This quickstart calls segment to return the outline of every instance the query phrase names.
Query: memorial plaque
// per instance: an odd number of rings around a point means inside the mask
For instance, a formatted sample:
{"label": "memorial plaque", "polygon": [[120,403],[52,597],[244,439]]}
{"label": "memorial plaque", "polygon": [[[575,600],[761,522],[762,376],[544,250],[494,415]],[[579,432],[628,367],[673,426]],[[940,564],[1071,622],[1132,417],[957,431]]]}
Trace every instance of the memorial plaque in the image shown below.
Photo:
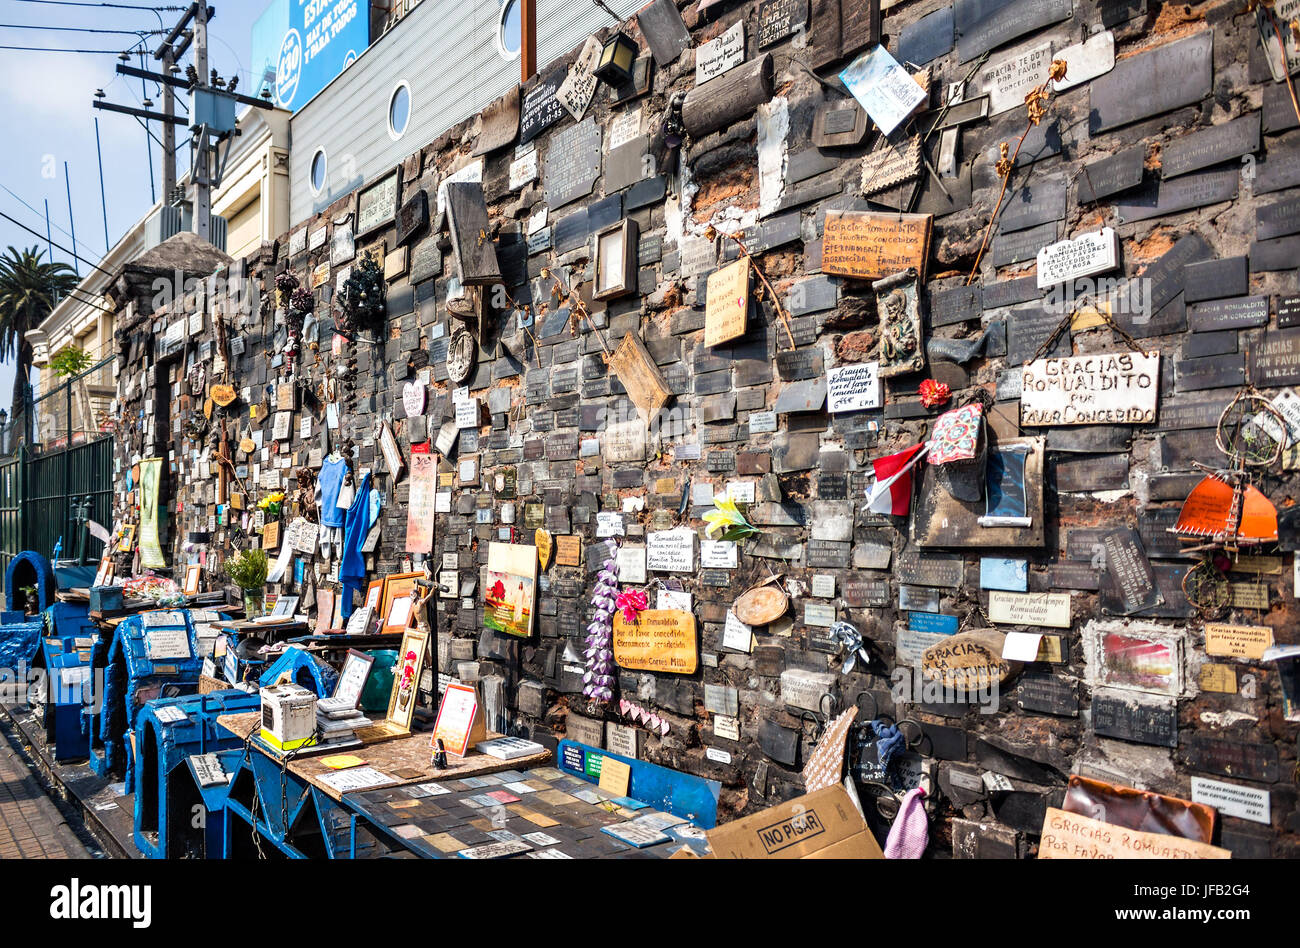
{"label": "memorial plaque", "polygon": [[1277,325],[1280,330],[1300,325],[1300,296],[1278,296],[1277,301]]}
{"label": "memorial plaque", "polygon": [[1022,36],[1069,18],[1073,15],[1073,0],[1015,0],[988,14],[977,22],[961,30],[961,36],[957,43],[958,61],[964,63]]}
{"label": "memorial plaque", "polygon": [[929,302],[928,311],[929,323],[932,328],[956,324],[979,318],[981,314],[981,294],[979,285],[959,286],[943,289],[933,286],[929,287]]}
{"label": "memorial plaque", "polygon": [[1184,268],[1184,302],[1189,303],[1245,295],[1249,292],[1248,260],[1244,255],[1189,263]]}
{"label": "memorial plaque", "polygon": [[482,186],[476,183],[457,182],[445,184],[446,210],[454,255],[457,261],[460,280],[466,286],[481,286],[500,282],[502,278],[494,242],[486,237],[490,226]]}
{"label": "memorial plaque", "polygon": [[543,179],[549,207],[553,210],[589,194],[600,174],[601,160],[601,131],[593,116],[552,136],[544,167]]}
{"label": "memorial plaque", "polygon": [[843,582],[842,597],[846,605],[853,608],[886,607],[891,603],[890,585],[888,579],[869,579],[856,576],[851,576]]}
{"label": "memorial plaque", "polygon": [[397,212],[400,181],[400,168],[392,171],[376,183],[362,190],[358,196],[358,203],[356,236],[361,237],[394,220]]}
{"label": "memorial plaque", "polygon": [[1094,732],[1100,736],[1109,737],[1136,743],[1175,748],[1178,744],[1177,729],[1177,714],[1175,702],[1140,699],[1134,696],[1115,693],[1098,692],[1092,697],[1091,716]]}
{"label": "memorial plaque", "polygon": [[1300,232],[1300,195],[1286,198],[1266,206],[1256,207],[1256,240],[1265,240],[1289,235]]}
{"label": "memorial plaque", "polygon": [[1163,598],[1159,591],[1139,533],[1134,528],[1120,527],[1105,531],[1100,537],[1104,558],[1100,602],[1103,613],[1126,615],[1143,611],[1159,604]]}
{"label": "memorial plaque", "polygon": [[810,568],[848,568],[850,564],[850,553],[851,543],[815,539],[807,541],[806,550],[806,565]]}
{"label": "memorial plaque", "polygon": [[1047,451],[1052,452],[1094,454],[1128,452],[1133,432],[1122,427],[1102,426],[1083,426],[1067,428],[1052,428],[1047,433]]}
{"label": "memorial plaque", "polygon": [[818,148],[845,147],[861,144],[869,130],[870,122],[866,112],[852,99],[826,103],[818,107],[813,119],[812,142]]}
{"label": "memorial plaque", "polygon": [[504,147],[514,141],[519,131],[521,110],[520,91],[519,86],[512,86],[507,92],[484,108],[481,131],[472,153],[473,156],[480,156]]}
{"label": "memorial plaque", "polygon": [[995,116],[1024,106],[1024,97],[1033,89],[1048,81],[1051,61],[1051,43],[1044,43],[1016,55],[1009,59],[990,63],[981,70],[974,81],[976,90],[988,96],[989,114]]}
{"label": "memorial plaque", "polygon": [[1262,388],[1273,388],[1300,383],[1300,329],[1288,329],[1268,333],[1250,349],[1251,382],[1255,385]]}
{"label": "memorial plaque", "polygon": [[742,63],[745,57],[745,42],[744,19],[737,21],[721,35],[699,46],[696,51],[695,68],[695,83],[699,85],[717,77]]}
{"label": "memorial plaque", "polygon": [[1036,285],[1036,278],[1032,276],[1013,279],[1000,279],[995,282],[983,284],[981,295],[981,305],[984,310],[996,309],[1027,302],[1039,298],[1041,294]]}
{"label": "memorial plaque", "polygon": [[808,0],[761,0],[758,10],[758,47],[762,49],[780,42],[793,35],[801,28],[806,26],[808,17]]}
{"label": "memorial plaque", "polygon": [[1000,233],[992,240],[990,250],[993,264],[996,268],[1035,260],[1042,249],[1056,241],[1058,233],[1058,225],[1054,220],[1035,227],[1016,232]]}
{"label": "memorial plaque", "polygon": [[1118,239],[1113,228],[1104,228],[1100,231],[1082,234],[1075,238],[1066,240],[1043,247],[1037,252],[1037,283],[1040,289],[1109,271],[1118,265]]}
{"label": "memorial plaque", "polygon": [[[1008,321],[1007,335],[1009,344],[1006,359],[1007,366],[1022,365],[1033,358],[1039,349],[1050,337],[1063,320],[1063,314],[1036,304],[1010,310]],[[1058,354],[1068,356],[1071,347],[1070,332],[1067,327],[1060,335],[1047,354],[1049,358]]]}
{"label": "memorial plaque", "polygon": [[636,19],[656,64],[661,67],[671,64],[691,43],[690,34],[673,0],[654,0],[636,13]]}
{"label": "memorial plaque", "polygon": [[1103,455],[1056,462],[1055,467],[1057,491],[1064,493],[1123,489],[1129,487],[1129,455]]}
{"label": "memorial plaque", "polygon": [[1114,34],[1107,30],[1094,34],[1083,42],[1058,51],[1053,58],[1065,62],[1067,67],[1066,78],[1053,81],[1052,88],[1058,93],[1066,91],[1107,73],[1115,66],[1115,43]]}
{"label": "memorial plaque", "polygon": [[[1249,257],[1251,272],[1261,272],[1287,270],[1294,268],[1296,259],[1300,259],[1300,234],[1286,237],[1261,241],[1251,242]],[[1296,159],[1300,165],[1300,155]],[[1286,328],[1280,323],[1278,328]]]}
{"label": "memorial plaque", "polygon": [[1186,738],[1186,752],[1188,765],[1195,769],[1210,773],[1271,783],[1279,780],[1280,772],[1277,748],[1274,744],[1249,742],[1238,739],[1223,739],[1194,734]]}
{"label": "memorial plaque", "polygon": [[525,94],[520,112],[519,131],[520,144],[525,145],[559,121],[567,114],[558,97],[558,90],[567,77],[567,69],[558,68],[542,78]]}
{"label": "memorial plaque", "polygon": [[1046,222],[1064,220],[1067,208],[1067,188],[1064,177],[1058,175],[1053,177],[1032,175],[1015,187],[1008,189],[1004,207],[998,218],[998,230],[1003,233],[1029,228]]}
{"label": "memorial plaque", "polygon": [[882,138],[876,148],[862,159],[861,172],[861,189],[863,194],[869,196],[914,178],[921,172],[921,136],[914,136],[904,142],[900,142],[896,147]]}
{"label": "memorial plaque", "polygon": [[1153,310],[1159,310],[1182,292],[1185,266],[1190,263],[1210,259],[1214,256],[1213,251],[1200,234],[1194,232],[1181,238],[1154,263],[1149,266],[1142,275],[1149,285],[1150,305]]}
{"label": "memorial plaque", "polygon": [[1163,146],[1161,157],[1162,176],[1167,179],[1260,151],[1260,113],[1253,112],[1239,118],[1173,140]]}
{"label": "memorial plaque", "polygon": [[1022,369],[1021,423],[1026,426],[1098,424],[1149,424],[1155,422],[1160,375],[1159,352],[1137,353],[1122,352],[1040,359]]}
{"label": "memorial plaque", "polygon": [[1050,588],[1095,591],[1099,589],[1100,579],[1098,571],[1089,564],[1068,562],[1057,562],[1048,565],[1047,579]]}
{"label": "memorial plaque", "polygon": [[1198,172],[1170,180],[1153,182],[1132,197],[1116,203],[1115,208],[1117,219],[1120,223],[1131,223],[1232,200],[1237,196],[1239,175],[1236,168],[1226,170]]}
{"label": "memorial plaque", "polygon": [[1267,325],[1270,305],[1268,295],[1259,295],[1209,301],[1192,305],[1187,312],[1188,328],[1195,332],[1203,332],[1236,329]]}
{"label": "memorial plaque", "polygon": [[903,27],[898,40],[898,57],[901,63],[922,66],[952,50],[955,42],[954,13],[952,6],[945,6]]}
{"label": "memorial plaque", "polygon": [[824,273],[860,279],[879,279],[907,269],[915,269],[923,282],[929,247],[932,217],[928,215],[870,212],[828,211],[825,219],[822,255],[822,269]]}
{"label": "memorial plaque", "polygon": [[1090,131],[1095,134],[1200,101],[1211,93],[1213,70],[1213,30],[1207,29],[1187,38],[1167,43],[1118,62],[1112,71],[1090,83]]}
{"label": "memorial plaque", "polygon": [[894,574],[899,582],[911,585],[942,587],[953,589],[961,587],[964,581],[964,559],[959,555],[921,554],[914,550],[905,550],[900,552],[896,558]]}
{"label": "memorial plaque", "polygon": [[1270,146],[1264,160],[1256,163],[1256,178],[1253,185],[1253,193],[1257,195],[1273,192],[1300,185],[1300,141],[1293,140],[1284,145],[1279,143]]}
{"label": "memorial plaque", "polygon": [[1077,680],[1050,672],[1025,671],[1019,676],[1015,698],[1016,704],[1020,710],[1077,718],[1079,709],[1079,688]]}
{"label": "memorial plaque", "polygon": [[1125,150],[1102,160],[1083,165],[1076,184],[1076,200],[1082,205],[1135,187],[1142,184],[1146,149],[1145,145],[1140,145]]}
{"label": "memorial plaque", "polygon": [[988,617],[990,621],[1001,624],[1056,628],[1070,628],[1071,596],[1067,593],[1022,593],[996,589],[989,592]]}

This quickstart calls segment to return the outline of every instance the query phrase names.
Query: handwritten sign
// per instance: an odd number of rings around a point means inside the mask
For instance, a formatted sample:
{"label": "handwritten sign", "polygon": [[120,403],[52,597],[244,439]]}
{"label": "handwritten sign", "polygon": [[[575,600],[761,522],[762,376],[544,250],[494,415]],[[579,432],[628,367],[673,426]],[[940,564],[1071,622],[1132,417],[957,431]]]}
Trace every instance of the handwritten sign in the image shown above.
{"label": "handwritten sign", "polygon": [[601,55],[602,45],[594,36],[589,36],[582,50],[558,90],[556,96],[561,105],[577,121],[581,121],[589,106],[596,88],[597,80],[594,71]]}
{"label": "handwritten sign", "polygon": [[986,629],[945,636],[925,649],[921,659],[922,671],[925,678],[942,682],[945,686],[964,688],[984,688],[996,681],[1003,681],[1011,674],[1015,666],[1002,658],[1005,644],[1005,635]]}
{"label": "handwritten sign", "polygon": [[829,370],[827,379],[828,411],[834,413],[880,408],[881,404],[878,370],[880,366],[875,361],[843,366]]}
{"label": "handwritten sign", "polygon": [[1043,822],[1039,852],[1039,859],[1228,859],[1232,856],[1228,850],[1185,838],[1130,829],[1049,807]]}
{"label": "handwritten sign", "polygon": [[621,667],[629,669],[686,674],[693,674],[697,668],[696,620],[691,612],[655,609],[639,612],[635,622],[627,622],[621,612],[616,614],[613,626],[613,645],[615,661]]}
{"label": "handwritten sign", "polygon": [[742,257],[733,263],[715,271],[708,277],[705,319],[705,346],[714,346],[742,336],[745,332],[749,302],[749,261],[747,257]]}
{"label": "handwritten sign", "polygon": [[723,74],[744,61],[745,49],[744,20],[740,19],[721,35],[699,47],[696,53],[696,84],[698,85]]}
{"label": "handwritten sign", "polygon": [[652,571],[683,572],[694,572],[694,548],[696,533],[689,528],[684,527],[670,530],[651,532],[647,534],[647,566]]}
{"label": "handwritten sign", "polygon": [[824,273],[859,279],[878,279],[911,268],[916,270],[923,281],[930,242],[932,215],[842,211],[827,211],[823,239],[822,269]]}
{"label": "handwritten sign", "polygon": [[1147,353],[1123,352],[1039,359],[1022,368],[1021,424],[1028,427],[1115,424],[1149,424],[1155,422],[1159,388],[1159,352]]}

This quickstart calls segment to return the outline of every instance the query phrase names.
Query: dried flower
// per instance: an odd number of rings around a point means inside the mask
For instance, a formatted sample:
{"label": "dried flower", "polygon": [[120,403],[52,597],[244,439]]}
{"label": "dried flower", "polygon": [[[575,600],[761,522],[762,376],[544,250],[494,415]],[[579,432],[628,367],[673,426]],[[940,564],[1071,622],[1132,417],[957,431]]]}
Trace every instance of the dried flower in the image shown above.
{"label": "dried flower", "polygon": [[1013,165],[1009,155],[1009,146],[1007,142],[1001,142],[999,148],[999,159],[996,164],[995,168],[1000,178],[1006,178],[1011,172]]}
{"label": "dried flower", "polygon": [[1058,82],[1066,78],[1067,70],[1067,62],[1063,60],[1053,60],[1050,65],[1049,70],[1049,76],[1052,81]]}

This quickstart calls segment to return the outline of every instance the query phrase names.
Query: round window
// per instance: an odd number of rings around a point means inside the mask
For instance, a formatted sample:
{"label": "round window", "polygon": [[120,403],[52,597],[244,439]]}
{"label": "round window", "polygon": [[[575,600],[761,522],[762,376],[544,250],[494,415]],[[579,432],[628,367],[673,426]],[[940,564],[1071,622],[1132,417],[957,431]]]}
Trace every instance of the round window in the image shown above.
{"label": "round window", "polygon": [[411,108],[411,95],[409,86],[405,81],[397,85],[391,97],[388,110],[388,128],[390,136],[394,139],[400,138],[406,131],[409,123]]}
{"label": "round window", "polygon": [[326,181],[327,165],[326,155],[323,149],[317,149],[312,159],[310,167],[310,182],[313,192],[319,194],[323,189]]}
{"label": "round window", "polygon": [[496,37],[498,52],[505,60],[512,60],[519,57],[521,48],[521,10],[519,0],[503,0]]}

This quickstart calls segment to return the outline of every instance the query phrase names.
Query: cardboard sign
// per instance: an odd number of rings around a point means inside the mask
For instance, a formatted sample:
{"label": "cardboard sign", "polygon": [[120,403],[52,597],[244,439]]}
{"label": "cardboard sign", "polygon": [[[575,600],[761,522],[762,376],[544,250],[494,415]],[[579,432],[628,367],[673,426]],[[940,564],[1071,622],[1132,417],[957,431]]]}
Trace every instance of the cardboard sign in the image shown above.
{"label": "cardboard sign", "polygon": [[440,738],[446,752],[458,757],[464,757],[475,743],[488,739],[482,706],[475,686],[458,683],[449,683],[446,688],[440,705],[430,744],[431,750],[435,749]]}
{"label": "cardboard sign", "polygon": [[693,674],[697,669],[697,644],[695,616],[691,613],[677,610],[653,609],[640,612],[635,622],[627,622],[621,612],[616,613],[613,625],[613,650],[616,663],[621,667],[629,669],[682,674]]}
{"label": "cardboard sign", "polygon": [[733,263],[715,271],[708,277],[705,322],[705,346],[714,346],[744,335],[749,304],[749,258],[742,257]]}
{"label": "cardboard sign", "polygon": [[600,772],[599,787],[604,790],[618,797],[625,797],[629,790],[631,770],[630,765],[613,757],[606,756],[603,760]]}
{"label": "cardboard sign", "polygon": [[920,279],[924,279],[931,234],[932,215],[842,211],[827,211],[824,228],[822,267],[823,273],[859,279],[879,279],[910,268],[916,270]]}
{"label": "cardboard sign", "polygon": [[707,837],[716,859],[883,858],[883,854],[862,817],[842,785],[837,785],[786,801],[776,806],[707,831]]}
{"label": "cardboard sign", "polygon": [[1232,857],[1228,850],[1184,838],[1129,829],[1049,806],[1044,817],[1039,852],[1039,859],[1088,859],[1109,858],[1132,859],[1227,859]]}
{"label": "cardboard sign", "polygon": [[1159,391],[1160,355],[1155,351],[1148,353],[1121,352],[1039,359],[1022,368],[1021,424],[1028,427],[1043,426],[1121,424],[1150,424],[1155,422]]}

